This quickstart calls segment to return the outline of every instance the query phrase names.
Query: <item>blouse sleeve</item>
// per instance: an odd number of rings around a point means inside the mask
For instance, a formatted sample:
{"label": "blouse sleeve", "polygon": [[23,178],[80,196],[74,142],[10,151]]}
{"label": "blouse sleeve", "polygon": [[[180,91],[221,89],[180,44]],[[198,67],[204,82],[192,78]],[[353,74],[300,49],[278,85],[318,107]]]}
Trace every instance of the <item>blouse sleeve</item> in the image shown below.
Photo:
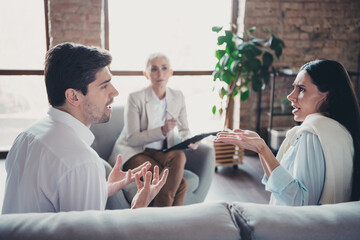
{"label": "blouse sleeve", "polygon": [[280,165],[274,170],[268,179],[264,177],[263,182],[265,185],[266,190],[270,191],[275,199],[275,204],[280,205],[300,206],[305,205],[315,205],[319,202],[324,183],[325,175],[325,161],[324,156],[320,142],[317,136],[308,132],[304,132],[294,144],[290,146],[283,158]]}

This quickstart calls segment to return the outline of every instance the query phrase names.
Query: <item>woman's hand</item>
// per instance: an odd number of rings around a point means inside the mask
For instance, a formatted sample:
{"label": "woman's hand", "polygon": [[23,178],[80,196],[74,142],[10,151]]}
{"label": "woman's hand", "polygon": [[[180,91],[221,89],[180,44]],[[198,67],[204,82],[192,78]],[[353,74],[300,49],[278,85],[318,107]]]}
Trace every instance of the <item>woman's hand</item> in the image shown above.
{"label": "woman's hand", "polygon": [[192,143],[187,146],[189,148],[193,150],[195,150],[199,147],[200,141],[194,143]]}
{"label": "woman's hand", "polygon": [[[122,158],[120,154],[119,154],[115,165],[110,174],[108,178],[107,184],[108,188],[108,196],[111,196],[117,192],[122,189],[127,185],[135,181],[135,178],[136,174],[142,174],[145,170],[145,174],[146,172],[151,166],[152,165],[148,162],[145,163],[136,168],[131,170],[131,169],[126,172],[122,171],[121,168],[122,162]],[[142,176],[144,175],[139,175]]]}
{"label": "woman's hand", "polygon": [[218,142],[222,142],[231,144],[236,145],[242,148],[256,152],[256,153],[261,154],[266,145],[265,141],[255,132],[247,130],[236,129],[234,132],[222,132],[218,133],[216,138],[215,141]]}
{"label": "woman's hand", "polygon": [[177,119],[173,118],[170,119],[165,122],[165,125],[162,126],[161,129],[164,136],[170,131],[175,128],[175,127],[177,123]]}
{"label": "woman's hand", "polygon": [[[142,173],[137,173],[136,176],[136,182],[138,190],[132,201],[131,206],[132,209],[144,207],[147,207],[154,198],[159,192],[166,182],[169,171],[168,169],[165,169],[162,174],[161,179],[159,177],[159,170],[158,166],[154,166],[154,171],[152,183],[151,182],[152,175],[151,172],[145,170],[145,168],[142,169]],[[141,183],[140,178],[141,175],[145,176],[144,179],[144,185]]]}

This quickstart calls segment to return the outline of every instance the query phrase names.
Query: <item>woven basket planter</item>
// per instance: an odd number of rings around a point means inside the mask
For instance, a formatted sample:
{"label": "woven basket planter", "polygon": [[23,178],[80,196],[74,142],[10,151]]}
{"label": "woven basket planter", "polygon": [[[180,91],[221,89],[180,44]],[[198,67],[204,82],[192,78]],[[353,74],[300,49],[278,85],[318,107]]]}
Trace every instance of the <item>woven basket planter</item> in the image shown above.
{"label": "woven basket planter", "polygon": [[217,167],[224,166],[233,166],[236,168],[238,164],[243,164],[244,150],[244,149],[238,147],[231,144],[224,143],[220,142],[213,142],[214,148],[215,149],[216,159],[215,170],[217,170]]}

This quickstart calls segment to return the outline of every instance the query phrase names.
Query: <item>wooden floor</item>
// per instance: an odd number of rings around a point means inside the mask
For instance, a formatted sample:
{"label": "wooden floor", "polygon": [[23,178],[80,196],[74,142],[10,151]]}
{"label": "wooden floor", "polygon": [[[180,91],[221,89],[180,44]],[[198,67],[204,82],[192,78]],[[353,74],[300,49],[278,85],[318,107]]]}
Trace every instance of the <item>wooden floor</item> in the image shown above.
{"label": "wooden floor", "polygon": [[[258,157],[250,156],[244,156],[244,164],[240,165],[235,169],[232,167],[219,167],[217,172],[214,171],[214,177],[208,194],[204,202],[223,201],[230,203],[236,201],[260,203],[268,203],[270,196],[269,192],[266,192],[261,181],[263,175],[263,171]],[[0,213],[1,213],[6,175],[4,160],[0,158]]]}
{"label": "wooden floor", "polygon": [[229,202],[238,201],[258,203],[263,203],[268,204],[270,197],[270,193],[265,190],[264,185],[260,182],[264,174],[258,157],[252,156],[244,156],[244,162],[242,165],[238,165],[237,170],[232,167],[219,167],[217,172],[214,174],[214,178],[208,194],[204,202],[217,201],[222,201]]}

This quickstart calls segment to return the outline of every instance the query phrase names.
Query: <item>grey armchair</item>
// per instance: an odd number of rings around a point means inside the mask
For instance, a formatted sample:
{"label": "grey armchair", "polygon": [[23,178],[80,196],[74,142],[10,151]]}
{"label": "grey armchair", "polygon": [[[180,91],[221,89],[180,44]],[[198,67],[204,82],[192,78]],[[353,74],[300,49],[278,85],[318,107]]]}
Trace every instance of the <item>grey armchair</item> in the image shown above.
{"label": "grey armchair", "polygon": [[[187,195],[185,201],[185,205],[203,202],[210,187],[213,177],[215,166],[215,153],[213,148],[205,144],[201,144],[197,150],[184,150],[187,158],[187,162],[185,166],[184,176],[187,180],[189,184]],[[105,160],[104,163],[106,168],[107,176],[110,172],[112,168],[107,161],[112,151],[115,142],[119,136],[124,126],[124,106],[114,106],[110,121],[102,124],[95,124],[91,127],[91,131],[94,133],[95,137],[94,143],[92,145],[93,149],[98,153],[101,158]],[[124,189],[108,199],[106,209],[118,209],[129,208],[132,198],[136,192],[136,184],[134,183],[129,185]]]}

